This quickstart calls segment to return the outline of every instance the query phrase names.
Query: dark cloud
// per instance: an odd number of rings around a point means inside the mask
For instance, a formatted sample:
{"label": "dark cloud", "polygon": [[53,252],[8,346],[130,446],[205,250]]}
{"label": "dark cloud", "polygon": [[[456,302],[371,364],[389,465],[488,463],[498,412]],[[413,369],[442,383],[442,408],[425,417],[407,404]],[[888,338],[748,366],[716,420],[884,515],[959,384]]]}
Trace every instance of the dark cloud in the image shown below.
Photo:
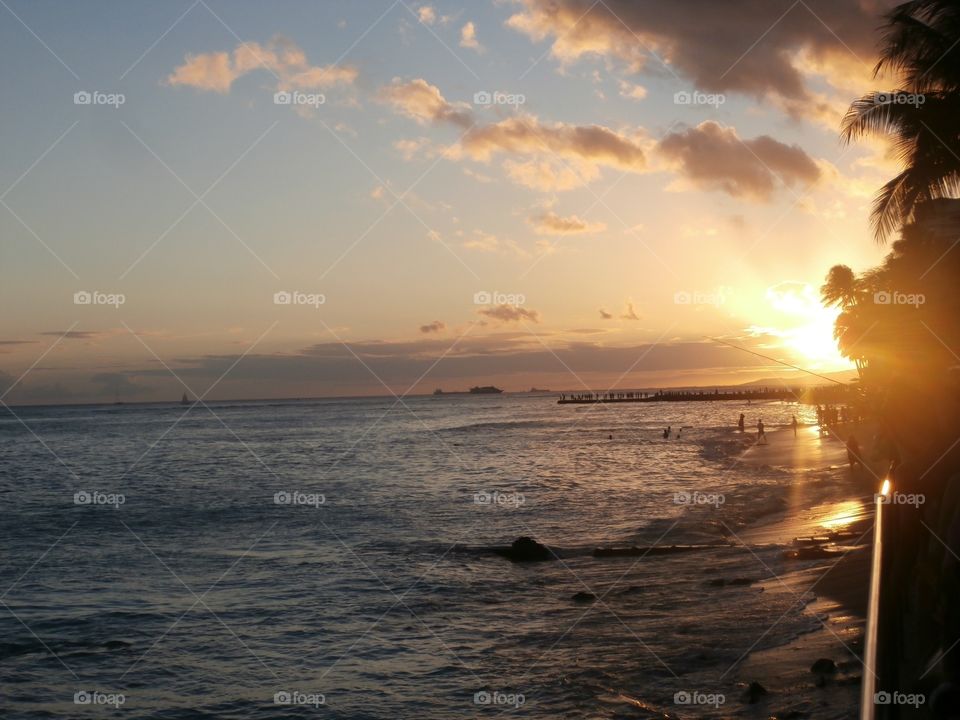
{"label": "dark cloud", "polygon": [[493,307],[480,309],[478,312],[483,316],[504,322],[510,322],[529,321],[535,323],[539,322],[539,313],[535,310],[529,310],[522,307],[511,305],[498,305]]}
{"label": "dark cloud", "polygon": [[724,127],[713,121],[706,121],[695,127],[669,134],[657,145],[660,155],[675,166],[680,174],[701,188],[720,190],[732,196],[767,201],[780,185],[810,184],[819,179],[820,169],[811,157],[798,146],[784,144],[766,135],[744,140],[740,138],[733,127]]}
{"label": "dark cloud", "polygon": [[420,326],[420,332],[426,334],[442,332],[446,327],[444,322],[437,320],[431,322]]}
{"label": "dark cloud", "polygon": [[875,59],[876,28],[881,24],[881,14],[894,3],[890,0],[808,0],[798,3],[791,0],[714,0],[607,0],[598,4],[590,0],[517,0],[523,7],[508,20],[508,25],[537,41],[549,40],[553,57],[565,63],[587,56],[621,59],[634,72],[643,69],[663,75],[676,74],[709,92],[740,92],[760,98],[769,94],[785,100],[795,112],[804,113],[803,103],[811,103],[812,95],[799,63],[807,61],[838,75],[851,66],[864,73]]}

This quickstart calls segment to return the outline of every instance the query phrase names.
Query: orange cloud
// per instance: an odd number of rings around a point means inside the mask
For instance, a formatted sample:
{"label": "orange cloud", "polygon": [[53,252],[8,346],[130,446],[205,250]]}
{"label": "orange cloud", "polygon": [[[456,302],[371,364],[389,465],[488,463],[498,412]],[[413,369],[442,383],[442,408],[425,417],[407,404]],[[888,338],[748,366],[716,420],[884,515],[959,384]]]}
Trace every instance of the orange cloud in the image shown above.
{"label": "orange cloud", "polygon": [[199,90],[227,93],[238,78],[257,70],[265,70],[277,76],[277,88],[283,90],[298,90],[321,89],[341,84],[353,84],[359,73],[355,68],[336,65],[313,66],[308,63],[305,53],[293,43],[282,38],[274,38],[266,46],[255,42],[241,43],[231,52],[213,52],[196,55],[188,54],[183,64],[177,67],[166,79],[166,83],[172,86],[189,86]]}
{"label": "orange cloud", "polygon": [[551,211],[529,219],[536,233],[542,235],[563,235],[593,233],[602,232],[607,226],[603,222],[591,223],[574,215],[563,217]]}

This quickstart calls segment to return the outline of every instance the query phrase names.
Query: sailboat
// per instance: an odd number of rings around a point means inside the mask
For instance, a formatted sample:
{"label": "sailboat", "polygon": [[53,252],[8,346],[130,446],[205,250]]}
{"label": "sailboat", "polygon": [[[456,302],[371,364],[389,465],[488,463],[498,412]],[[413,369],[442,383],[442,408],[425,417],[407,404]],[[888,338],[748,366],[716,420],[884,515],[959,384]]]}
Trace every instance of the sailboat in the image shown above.
{"label": "sailboat", "polygon": [[186,392],[184,392],[182,396],[182,398],[180,404],[186,406],[186,405],[190,405],[191,403]]}

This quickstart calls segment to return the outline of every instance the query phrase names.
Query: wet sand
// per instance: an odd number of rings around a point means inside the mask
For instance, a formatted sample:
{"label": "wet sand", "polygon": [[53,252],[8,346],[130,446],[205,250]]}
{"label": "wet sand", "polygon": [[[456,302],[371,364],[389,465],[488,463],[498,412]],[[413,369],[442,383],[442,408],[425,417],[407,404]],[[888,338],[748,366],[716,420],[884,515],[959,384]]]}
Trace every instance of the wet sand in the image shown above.
{"label": "wet sand", "polygon": [[[861,661],[868,586],[873,517],[872,493],[876,481],[869,472],[853,474],[848,470],[845,444],[837,437],[821,436],[816,428],[800,427],[796,439],[790,429],[767,433],[767,443],[749,447],[740,462],[784,468],[795,472],[788,510],[743,533],[743,540],[752,545],[774,544],[825,551],[826,558],[797,560],[798,569],[763,583],[764,592],[794,594],[802,611],[816,616],[821,622],[820,629],[800,637],[785,646],[751,653],[737,668],[734,675],[742,688],[758,681],[769,692],[755,703],[756,717],[782,717],[836,719],[857,717],[859,705],[859,692],[864,667]],[[813,496],[805,479],[812,474],[847,488],[846,499],[818,504]],[[835,672],[813,673],[810,668],[821,659],[835,662]],[[862,446],[865,438],[859,433]]]}

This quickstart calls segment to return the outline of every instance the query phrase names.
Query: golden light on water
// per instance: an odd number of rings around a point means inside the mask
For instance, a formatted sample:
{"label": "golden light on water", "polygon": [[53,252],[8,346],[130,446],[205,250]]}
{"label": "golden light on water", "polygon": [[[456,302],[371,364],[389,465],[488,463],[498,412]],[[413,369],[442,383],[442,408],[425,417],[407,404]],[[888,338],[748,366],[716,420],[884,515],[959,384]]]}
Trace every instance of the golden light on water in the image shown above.
{"label": "golden light on water", "polygon": [[833,529],[848,526],[863,517],[864,511],[862,503],[858,501],[845,501],[837,504],[830,515],[821,522],[822,527]]}

